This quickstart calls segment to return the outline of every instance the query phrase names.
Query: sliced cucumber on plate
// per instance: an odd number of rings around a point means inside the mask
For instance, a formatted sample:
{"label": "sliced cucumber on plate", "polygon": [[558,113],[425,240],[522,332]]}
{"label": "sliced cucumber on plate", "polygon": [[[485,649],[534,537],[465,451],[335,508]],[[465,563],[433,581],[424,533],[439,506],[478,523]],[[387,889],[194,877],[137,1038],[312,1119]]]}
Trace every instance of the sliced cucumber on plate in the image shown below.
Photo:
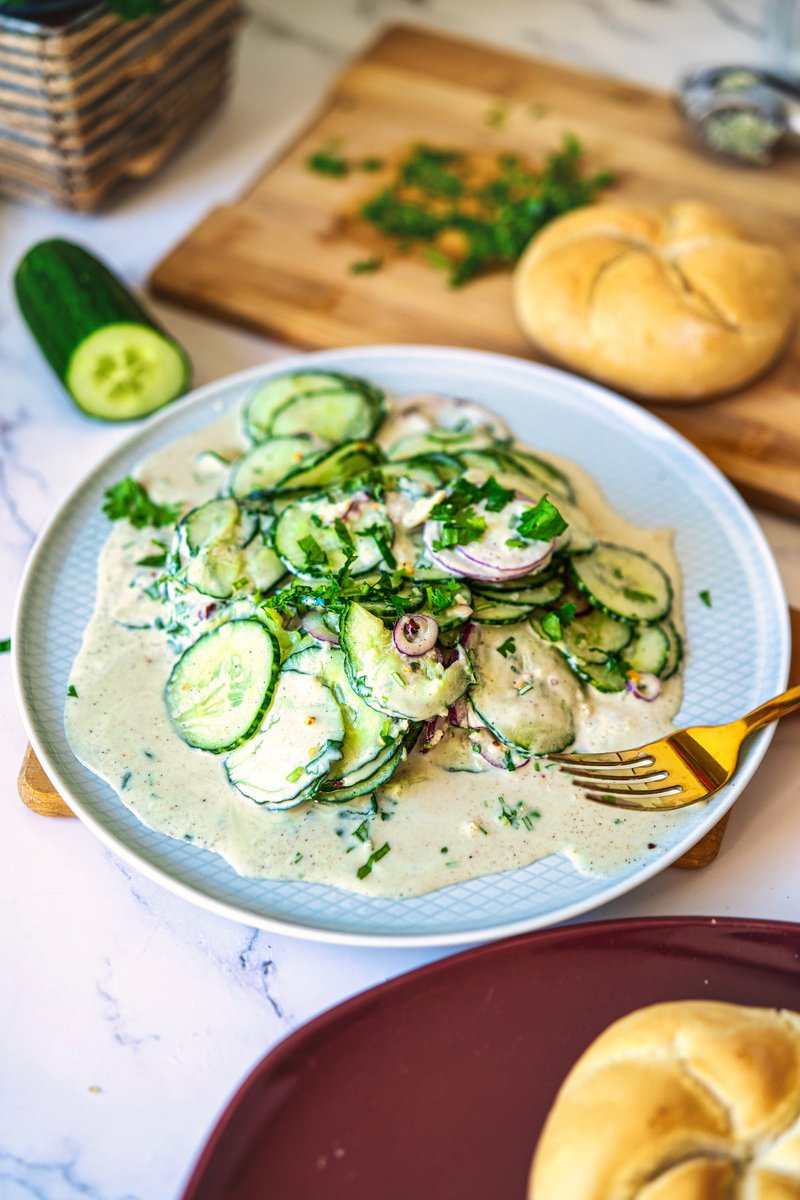
{"label": "sliced cucumber on plate", "polygon": [[165,691],[166,706],[173,724],[184,741],[196,748],[220,753],[232,750],[254,733],[271,701],[279,666],[279,652],[276,639],[260,621],[253,619],[231,620],[199,638],[183,653],[171,672]]}
{"label": "sliced cucumber on plate", "polygon": [[309,675],[285,669],[280,674],[272,703],[255,735],[226,757],[225,766],[230,781],[242,794],[272,810],[292,807],[311,797],[319,788],[333,765],[340,757],[345,730],[340,708],[332,692],[321,680]]}

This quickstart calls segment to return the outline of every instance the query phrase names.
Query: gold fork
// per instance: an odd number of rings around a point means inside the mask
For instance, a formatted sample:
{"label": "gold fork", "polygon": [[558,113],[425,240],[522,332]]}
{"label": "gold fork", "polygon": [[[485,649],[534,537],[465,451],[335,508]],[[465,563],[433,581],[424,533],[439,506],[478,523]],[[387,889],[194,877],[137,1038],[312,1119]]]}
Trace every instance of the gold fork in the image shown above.
{"label": "gold fork", "polygon": [[800,708],[800,684],[763,704],[739,719],[723,725],[693,727],[678,731],[642,747],[606,753],[550,755],[578,786],[586,789],[586,797],[592,801],[628,809],[662,811],[677,809],[706,799],[729,781],[735,771],[743,743],[754,731]]}

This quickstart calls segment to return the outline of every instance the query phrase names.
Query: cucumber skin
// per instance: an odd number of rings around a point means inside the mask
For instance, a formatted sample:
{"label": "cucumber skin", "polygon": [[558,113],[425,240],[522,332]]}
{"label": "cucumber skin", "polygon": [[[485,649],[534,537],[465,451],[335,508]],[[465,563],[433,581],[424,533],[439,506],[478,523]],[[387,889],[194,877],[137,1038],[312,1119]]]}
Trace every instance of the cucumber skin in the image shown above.
{"label": "cucumber skin", "polygon": [[140,324],[156,332],[175,347],[185,363],[185,392],[191,385],[191,364],[186,353],[147,312],[107,267],[83,247],[63,239],[50,239],[36,244],[28,250],[18,265],[14,277],[14,288],[19,309],[32,335],[46,360],[78,406],[90,415],[68,386],[66,380],[72,356],[77,348],[88,336],[111,324],[128,323]]}

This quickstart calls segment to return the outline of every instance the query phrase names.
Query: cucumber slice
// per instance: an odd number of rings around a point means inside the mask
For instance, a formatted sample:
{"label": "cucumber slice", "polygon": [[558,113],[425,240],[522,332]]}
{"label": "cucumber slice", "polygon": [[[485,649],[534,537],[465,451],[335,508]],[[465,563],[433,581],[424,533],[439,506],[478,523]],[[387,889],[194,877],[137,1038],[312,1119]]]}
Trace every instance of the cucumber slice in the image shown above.
{"label": "cucumber slice", "polygon": [[583,682],[588,684],[602,693],[613,693],[621,691],[625,688],[627,680],[625,675],[619,666],[611,660],[605,663],[584,661],[578,658],[569,658],[568,662],[575,675]]}
{"label": "cucumber slice", "polygon": [[[190,511],[177,526],[173,542],[172,557],[186,584],[207,596],[217,599],[227,599],[232,596],[239,581],[247,579],[245,564],[245,547],[255,536],[259,525],[254,514],[244,513],[233,498],[218,498]],[[283,573],[282,567],[275,579]]]}
{"label": "cucumber slice", "polygon": [[242,557],[242,574],[233,581],[233,585],[237,590],[254,588],[263,593],[271,590],[286,574],[285,566],[263,534],[257,534],[244,549]]}
{"label": "cucumber slice", "polygon": [[325,784],[326,790],[344,779],[348,785],[365,778],[396,753],[401,736],[407,732],[409,722],[392,720],[369,706],[353,690],[346,677],[344,655],[341,649],[332,646],[325,648],[316,643],[292,654],[286,664],[287,668],[316,676],[331,690],[339,703],[344,725],[344,738],[341,749],[341,757],[331,771]]}
{"label": "cucumber slice", "polygon": [[77,405],[87,414],[105,421],[122,421],[142,417],[182,395],[191,385],[191,367],[186,353],[156,323],[112,272],[85,249],[60,238],[35,244],[24,256],[15,273],[15,290],[20,310],[43,354]]}
{"label": "cucumber slice", "polygon": [[248,515],[243,516],[237,502],[231,498],[217,498],[189,511],[179,524],[178,529],[183,535],[188,551],[191,555],[196,555],[215,542],[233,541],[242,546],[254,536],[257,526],[256,518]]}
{"label": "cucumber slice", "polygon": [[414,434],[401,438],[389,447],[388,456],[392,461],[414,459],[435,454],[459,455],[468,450],[483,448],[494,444],[493,435],[486,429],[479,429],[464,431],[440,429],[428,433]]}
{"label": "cucumber slice", "polygon": [[672,603],[672,585],[663,568],[643,553],[626,547],[601,542],[590,552],[570,560],[570,572],[580,591],[588,597],[594,606],[612,616],[639,623],[650,624],[658,622],[668,614]]}
{"label": "cucumber slice", "polygon": [[534,606],[527,607],[522,605],[487,599],[476,594],[473,601],[473,613],[471,619],[481,624],[500,625],[515,624],[529,616],[533,612]]}
{"label": "cucumber slice", "polygon": [[382,416],[382,399],[377,391],[352,380],[354,386],[329,392],[318,392],[293,397],[274,413],[269,424],[269,435],[284,435],[312,431],[319,440],[331,444],[354,440],[365,440],[371,437]]}
{"label": "cucumber slice", "polygon": [[277,483],[306,458],[313,450],[313,440],[305,435],[272,438],[258,444],[233,466],[229,480],[229,491],[237,499],[271,492]]}
{"label": "cucumber slice", "polygon": [[277,411],[295,397],[323,392],[336,392],[347,386],[343,376],[327,372],[314,371],[282,375],[268,380],[256,388],[245,403],[243,414],[243,423],[246,434],[255,443],[270,437],[272,419]]}
{"label": "cucumber slice", "polygon": [[562,578],[554,576],[537,586],[513,587],[491,587],[487,585],[472,585],[475,594],[500,603],[524,607],[545,606],[555,602],[562,594],[566,585]]}
{"label": "cucumber slice", "polygon": [[625,666],[635,671],[661,675],[667,663],[670,645],[667,633],[662,626],[642,626],[637,628],[631,641],[621,656]]}
{"label": "cucumber slice", "polygon": [[580,701],[572,676],[560,652],[539,640],[526,623],[498,628],[483,627],[477,644],[472,653],[476,678],[468,693],[471,705],[481,722],[505,744],[527,756],[555,753],[565,749],[573,742],[575,735],[573,710]]}
{"label": "cucumber slice", "polygon": [[277,489],[283,492],[314,489],[318,491],[346,481],[382,463],[384,456],[379,446],[375,442],[349,441],[330,450],[323,450],[312,458],[289,471],[280,481]]}
{"label": "cucumber slice", "polygon": [[170,718],[182,739],[190,746],[218,753],[232,750],[255,732],[270,704],[278,673],[279,653],[277,642],[261,622],[254,618],[230,621],[203,635],[183,653],[171,672],[165,688],[165,701]]}
{"label": "cucumber slice", "polygon": [[73,351],[63,382],[78,405],[91,416],[108,421],[123,421],[143,417],[182,395],[190,385],[190,369],[186,357],[177,345],[160,332],[141,324],[128,322],[107,325],[86,337]]}
{"label": "cucumber slice", "polygon": [[668,655],[661,671],[661,678],[665,681],[673,676],[678,670],[681,664],[683,656],[683,644],[682,639],[671,619],[666,619],[661,626],[668,639]]}
{"label": "cucumber slice", "polygon": [[441,485],[441,479],[436,470],[428,463],[427,458],[422,458],[413,462],[402,461],[382,464],[380,471],[380,475],[387,488],[417,495],[422,495],[438,489]]}
{"label": "cucumber slice", "polygon": [[271,706],[254,736],[226,757],[225,765],[229,780],[242,794],[269,809],[280,809],[292,807],[313,796],[340,755],[344,734],[344,725],[339,707],[332,693],[320,680],[308,675],[284,670],[279,677]]}
{"label": "cucumber slice", "polygon": [[568,654],[578,658],[585,662],[606,663],[610,654],[614,655],[623,650],[631,643],[634,630],[633,626],[596,610],[582,617],[575,617],[567,623],[563,623],[563,641]]}
{"label": "cucumber slice", "polygon": [[404,465],[407,470],[417,471],[422,470],[433,476],[434,484],[436,488],[462,474],[462,466],[458,458],[441,450],[440,452],[430,452],[413,456],[409,459],[397,460]]}
{"label": "cucumber slice", "polygon": [[381,756],[376,760],[371,774],[357,779],[345,778],[335,782],[320,789],[316,797],[320,802],[340,804],[370,793],[389,781],[399,766],[408,756],[402,745],[398,748],[392,747],[392,752],[385,757]]}
{"label": "cucumber slice", "polygon": [[469,663],[463,648],[458,647],[456,661],[446,668],[432,651],[412,659],[399,653],[394,645],[391,633],[380,620],[358,603],[352,602],[345,609],[340,622],[340,635],[348,681],[353,689],[370,706],[390,716],[419,721],[446,714],[448,708],[466,689],[471,677]]}
{"label": "cucumber slice", "polygon": [[394,528],[383,506],[376,501],[353,504],[353,496],[331,497],[312,496],[293,502],[280,515],[272,532],[275,549],[290,571],[305,578],[323,577],[341,569],[347,561],[350,542],[357,553],[350,563],[349,572],[356,576],[371,570],[382,562],[384,550],[390,548],[394,538]]}

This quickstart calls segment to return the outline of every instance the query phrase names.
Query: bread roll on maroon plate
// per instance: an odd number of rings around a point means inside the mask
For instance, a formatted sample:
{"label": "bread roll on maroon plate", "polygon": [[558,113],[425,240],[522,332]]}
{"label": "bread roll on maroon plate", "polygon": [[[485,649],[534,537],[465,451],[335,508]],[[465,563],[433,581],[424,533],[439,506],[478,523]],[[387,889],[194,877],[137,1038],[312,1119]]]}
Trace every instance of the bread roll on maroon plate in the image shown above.
{"label": "bread roll on maroon plate", "polygon": [[553,221],[533,239],[515,269],[513,284],[515,312],[524,330],[543,351],[565,365],[619,389],[654,401],[691,402],[738,389],[767,370],[787,342],[792,323],[792,286],[787,260],[778,248],[747,240],[730,219],[709,206],[683,200],[661,211],[619,203],[598,204],[575,210]]}
{"label": "bread roll on maroon plate", "polygon": [[569,1073],[548,1116],[532,1163],[528,1200],[800,1200],[800,1014],[707,1001],[662,1003],[636,1011],[611,1025],[590,1046]]}

